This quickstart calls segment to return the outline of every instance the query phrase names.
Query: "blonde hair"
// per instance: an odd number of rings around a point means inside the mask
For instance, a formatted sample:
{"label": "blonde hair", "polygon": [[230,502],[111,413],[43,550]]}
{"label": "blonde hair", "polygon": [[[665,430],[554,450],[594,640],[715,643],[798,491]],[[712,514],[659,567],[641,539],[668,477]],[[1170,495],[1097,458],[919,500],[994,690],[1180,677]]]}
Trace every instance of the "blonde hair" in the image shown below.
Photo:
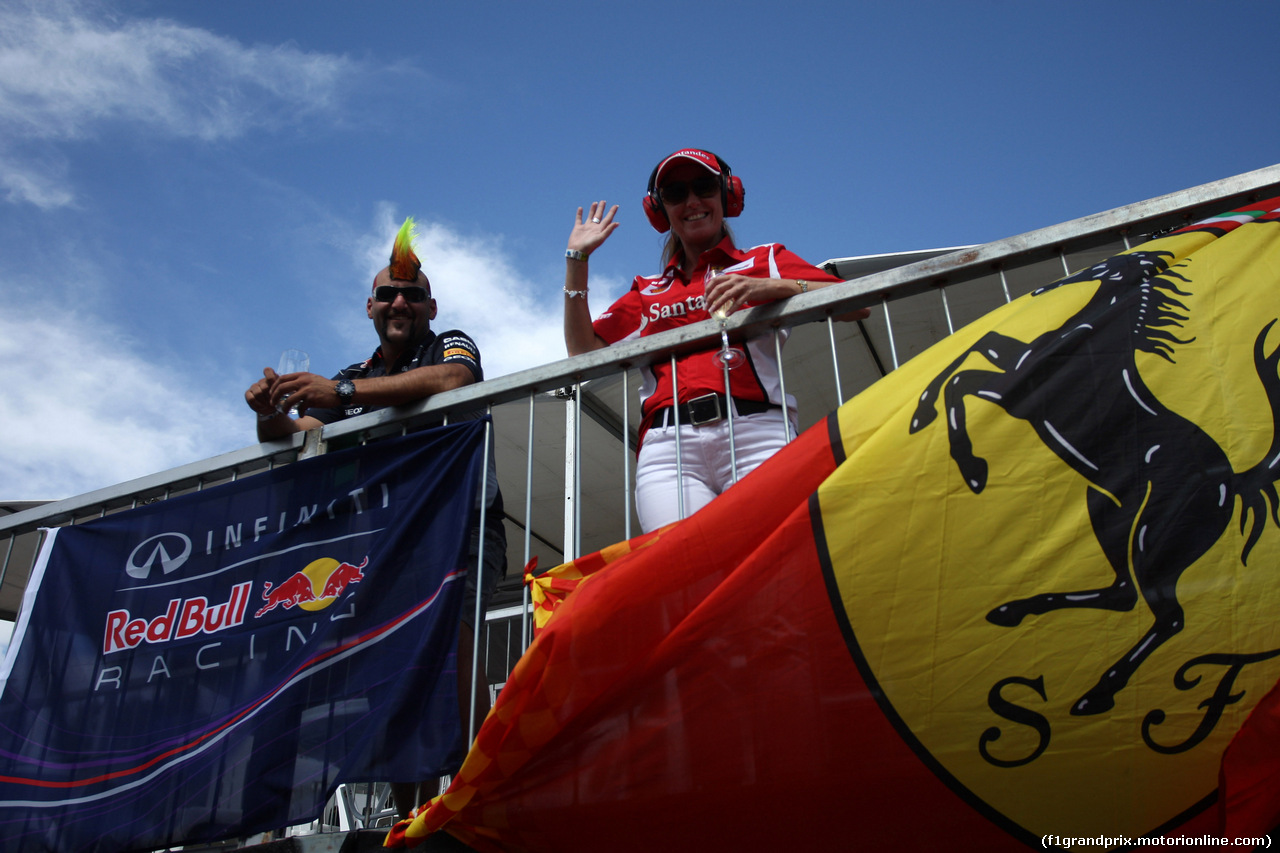
{"label": "blonde hair", "polygon": [[[678,255],[683,252],[683,247],[679,239],[672,230],[668,234],[662,250],[661,265],[663,269]],[[736,247],[736,239],[731,229],[727,223],[722,223],[722,237],[727,236]]]}

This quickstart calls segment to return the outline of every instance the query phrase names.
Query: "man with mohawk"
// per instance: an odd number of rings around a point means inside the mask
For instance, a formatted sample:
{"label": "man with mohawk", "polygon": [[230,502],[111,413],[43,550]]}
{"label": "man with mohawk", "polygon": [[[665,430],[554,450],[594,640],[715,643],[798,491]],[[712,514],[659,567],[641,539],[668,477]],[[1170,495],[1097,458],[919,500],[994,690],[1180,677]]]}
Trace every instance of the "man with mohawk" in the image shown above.
{"label": "man with mohawk", "polygon": [[[258,440],[267,441],[381,408],[415,402],[434,394],[483,380],[479,352],[472,338],[456,330],[437,335],[429,328],[438,311],[436,301],[431,297],[430,284],[413,249],[413,220],[409,217],[396,235],[390,265],[377,273],[365,307],[379,337],[379,346],[368,360],[347,367],[331,379],[312,373],[297,373],[278,377],[273,369],[264,368],[264,377],[245,392],[248,404],[258,415]],[[300,416],[295,419],[289,416],[289,409],[296,409]]]}
{"label": "man with mohawk", "polygon": [[[406,404],[484,379],[477,345],[469,336],[457,329],[438,334],[429,329],[438,309],[414,249],[414,221],[408,217],[395,237],[390,264],[376,274],[366,308],[380,342],[370,359],[346,367],[331,379],[312,373],[277,374],[269,367],[245,395],[248,406],[258,414],[258,440],[268,441],[385,407]],[[460,721],[463,732],[467,732],[473,685],[471,679],[477,560],[480,533],[478,500],[472,519],[468,575],[462,609],[457,658]],[[487,506],[485,513],[483,587],[480,600],[485,610],[499,578],[506,572],[504,509],[491,453],[488,467]],[[434,790],[416,794],[414,782],[392,784],[398,813],[406,819],[410,809],[434,795]],[[489,706],[487,679],[481,665],[474,686],[478,719],[482,719]]]}

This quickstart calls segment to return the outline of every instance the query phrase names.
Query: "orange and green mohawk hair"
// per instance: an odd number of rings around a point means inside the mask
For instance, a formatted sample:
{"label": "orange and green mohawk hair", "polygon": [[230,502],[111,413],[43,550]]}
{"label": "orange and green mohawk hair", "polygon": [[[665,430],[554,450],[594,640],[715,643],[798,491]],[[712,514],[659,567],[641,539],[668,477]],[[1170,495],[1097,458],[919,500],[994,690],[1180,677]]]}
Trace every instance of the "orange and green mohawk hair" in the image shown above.
{"label": "orange and green mohawk hair", "polygon": [[414,250],[414,242],[417,236],[413,217],[407,217],[394,239],[389,268],[391,279],[410,281],[415,281],[421,268],[421,264]]}

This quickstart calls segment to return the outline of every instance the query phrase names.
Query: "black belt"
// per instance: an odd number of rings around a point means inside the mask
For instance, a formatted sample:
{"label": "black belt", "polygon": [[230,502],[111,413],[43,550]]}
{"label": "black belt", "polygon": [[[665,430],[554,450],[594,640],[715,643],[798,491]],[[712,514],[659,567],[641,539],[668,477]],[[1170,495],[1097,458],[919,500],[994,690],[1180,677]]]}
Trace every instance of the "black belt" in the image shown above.
{"label": "black belt", "polygon": [[[679,424],[698,426],[718,422],[726,416],[729,410],[725,403],[726,399],[723,394],[711,393],[693,399],[674,407],[678,412]],[[774,409],[781,409],[780,405],[759,401],[754,401],[734,397],[733,403],[738,415],[745,415],[761,413]],[[673,407],[668,406],[657,410],[653,416],[652,427],[663,427],[675,422],[671,415]]]}

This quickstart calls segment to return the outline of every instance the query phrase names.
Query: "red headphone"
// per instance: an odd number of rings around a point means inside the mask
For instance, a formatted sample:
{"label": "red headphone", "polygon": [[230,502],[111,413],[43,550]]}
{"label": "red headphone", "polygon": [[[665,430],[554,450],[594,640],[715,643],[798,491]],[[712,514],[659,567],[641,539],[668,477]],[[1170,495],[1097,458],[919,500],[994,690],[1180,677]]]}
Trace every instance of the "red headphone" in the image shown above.
{"label": "red headphone", "polygon": [[[698,149],[683,149],[663,159],[653,170],[648,180],[646,196],[643,201],[644,210],[650,224],[660,233],[666,233],[670,228],[670,223],[662,203],[659,189],[656,184],[660,167],[678,154],[693,155],[687,158],[697,161],[701,159],[714,159],[719,169],[723,214],[727,217],[735,217],[741,214],[744,206],[744,189],[741,179],[733,175],[731,169],[726,162],[712,152]],[[700,159],[697,155],[703,155]]]}

